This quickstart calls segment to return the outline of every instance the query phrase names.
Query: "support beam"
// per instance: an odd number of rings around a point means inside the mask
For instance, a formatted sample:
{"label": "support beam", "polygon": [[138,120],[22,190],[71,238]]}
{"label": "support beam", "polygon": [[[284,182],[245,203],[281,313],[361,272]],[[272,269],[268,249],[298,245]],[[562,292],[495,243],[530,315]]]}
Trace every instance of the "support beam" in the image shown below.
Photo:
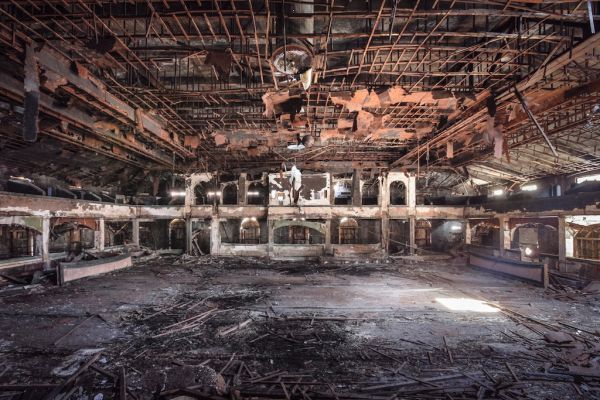
{"label": "support beam", "polygon": [[41,252],[44,269],[50,269],[50,254],[49,250],[50,232],[50,218],[44,217],[42,220],[42,235]]}
{"label": "support beam", "polygon": [[241,173],[238,179],[238,192],[237,190],[238,198],[238,205],[246,205],[247,203],[247,174],[245,173]]}
{"label": "support beam", "polygon": [[566,225],[564,216],[559,216],[558,219],[558,268],[560,272],[566,272]]}
{"label": "support beam", "polygon": [[138,247],[140,244],[140,239],[139,235],[140,223],[138,219],[134,219],[132,222],[132,238],[133,244],[137,245]]}
{"label": "support beam", "polygon": [[409,219],[409,238],[410,254],[415,254],[416,252],[416,217],[414,216],[410,216]]}
{"label": "support beam", "polygon": [[193,221],[192,219],[188,217],[185,221],[185,225],[186,245],[186,253],[188,254],[192,254],[193,250]]}
{"label": "support beam", "polygon": [[503,257],[505,256],[506,250],[510,248],[510,235],[509,222],[509,218],[505,216],[498,216],[499,226],[499,239],[498,248],[500,256]]}
{"label": "support beam", "polygon": [[105,222],[104,218],[99,218],[97,224],[98,230],[94,232],[95,234],[95,249],[99,251],[103,251],[105,247]]}
{"label": "support beam", "polygon": [[361,185],[361,170],[357,169],[356,168],[353,172],[352,181],[352,205],[356,206],[360,206],[362,204]]}
{"label": "support beam", "polygon": [[25,51],[25,63],[24,67],[25,75],[24,83],[25,95],[24,107],[23,126],[23,140],[30,142],[36,142],[39,130],[39,111],[40,85],[39,68],[34,49],[32,44],[27,44]]}
{"label": "support beam", "polygon": [[220,251],[221,242],[220,225],[220,219],[215,214],[211,220],[210,246],[211,250],[211,255],[219,255]]}

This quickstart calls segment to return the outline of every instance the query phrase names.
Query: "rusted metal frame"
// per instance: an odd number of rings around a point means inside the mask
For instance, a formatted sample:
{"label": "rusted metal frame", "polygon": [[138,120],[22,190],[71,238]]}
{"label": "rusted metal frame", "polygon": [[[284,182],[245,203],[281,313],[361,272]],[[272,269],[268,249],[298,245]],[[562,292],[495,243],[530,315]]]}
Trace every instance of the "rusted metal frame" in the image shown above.
{"label": "rusted metal frame", "polygon": [[236,7],[235,4],[234,0],[230,0],[230,2],[235,20],[236,24],[241,35],[242,44],[243,43],[247,42],[247,39],[244,33],[244,31],[241,24],[239,16],[239,12]]}
{"label": "rusted metal frame", "polygon": [[[420,32],[406,33],[401,36],[406,37],[411,36],[421,37],[425,36],[436,37],[471,38],[490,38],[511,39],[515,38],[518,34],[491,32],[469,32],[447,31],[439,31],[432,33]],[[343,39],[362,39],[369,38],[370,33],[331,33],[332,40]],[[569,38],[559,35],[544,36],[535,34],[537,35],[531,35],[529,39],[534,40],[546,40],[550,42],[558,42]],[[286,37],[296,39],[318,39],[318,34],[289,33]],[[387,33],[375,32],[372,39],[386,37]],[[128,35],[133,39],[144,39],[146,35],[140,34]],[[227,38],[227,35],[214,33],[214,39]],[[237,33],[230,33],[231,39],[238,39],[242,36]],[[184,35],[174,34],[175,39],[185,39]],[[272,37],[280,39],[284,35],[271,35]],[[399,34],[394,33],[393,36],[398,36]]]}
{"label": "rusted metal frame", "polygon": [[544,139],[554,155],[554,156],[558,157],[558,154],[554,146],[547,135],[543,128],[539,123],[529,108],[524,98],[520,92],[515,85],[514,90],[515,94],[521,105],[529,117],[532,122],[536,127]]}
{"label": "rusted metal frame", "polygon": [[[158,103],[162,105],[162,107],[170,111],[175,119],[175,120],[179,120],[177,113],[167,104],[161,99],[157,97],[155,97]],[[129,53],[133,55],[140,64],[151,74],[150,69],[147,65],[145,65],[141,59],[130,49],[126,45],[125,47],[129,52]],[[137,70],[137,67],[131,63],[125,58],[130,65]],[[105,27],[114,35],[115,33],[107,26]],[[153,78],[158,84],[158,78]],[[178,152],[181,152],[181,148],[177,148]],[[193,156],[190,152],[188,156]],[[156,16],[160,19],[160,16]],[[130,40],[134,40],[130,38]],[[157,107],[152,107],[155,108]]]}
{"label": "rusted metal frame", "polygon": [[[85,79],[76,75],[70,71],[69,67],[48,52],[43,49],[39,56],[39,60],[40,64],[55,71],[63,76],[73,85],[87,93],[105,104],[107,108],[112,109],[113,111],[125,116],[135,125],[136,118],[134,109],[129,106],[124,102],[108,92],[104,89],[90,83],[89,79]],[[149,117],[146,117],[145,126],[149,129],[153,129],[151,137],[156,137],[161,140],[157,143],[163,143],[177,151],[186,157],[191,157],[190,153],[182,147],[165,139],[163,134],[158,127],[161,125]],[[93,78],[98,82],[98,78]],[[153,126],[156,128],[149,128]]]}
{"label": "rusted metal frame", "polygon": [[189,20],[193,27],[196,32],[196,34],[200,39],[203,45],[207,45],[206,44],[204,40],[204,37],[195,21],[186,4],[185,0],[180,0],[180,3],[184,9]]}
{"label": "rusted metal frame", "polygon": [[323,65],[322,78],[325,79],[327,72],[327,66],[328,64],[330,36],[332,31],[332,27],[334,15],[334,11],[333,11],[335,0],[330,0],[328,17],[327,30],[325,40],[325,52],[323,60]]}
{"label": "rusted metal frame", "polygon": [[[527,123],[527,120],[523,120],[525,124],[512,125],[507,128],[506,135],[509,139],[508,148],[511,150],[515,150],[524,145],[538,142],[543,139],[538,135],[531,135],[535,129],[531,127],[531,123]],[[565,112],[572,108],[576,108],[582,105],[587,105],[589,110],[595,101],[592,99],[585,98],[581,99],[577,99],[556,105],[547,110],[543,111],[542,115],[545,119],[549,114],[554,113],[560,114]],[[548,135],[553,137],[567,130],[583,125],[586,120],[586,113],[583,109],[579,114],[579,120],[572,122],[567,121],[563,118],[555,118],[556,121],[565,125],[559,126],[549,130]],[[475,161],[488,159],[490,157],[489,152],[480,152],[469,161]],[[462,149],[459,154],[470,149]],[[529,130],[526,132],[523,130]]]}
{"label": "rusted metal frame", "polygon": [[[498,67],[498,69],[500,69],[508,63],[509,63],[517,59],[522,56],[528,51],[533,48],[539,45],[539,43],[533,43],[531,46],[527,47],[506,62],[502,62]],[[535,29],[535,28],[543,23],[544,21],[542,20],[531,28],[527,30]],[[500,59],[497,61],[492,63],[489,67],[490,68],[497,65],[500,60]],[[483,80],[480,84],[481,85],[485,84],[489,78]],[[511,43],[507,43],[506,46],[507,47],[518,39],[514,39]],[[513,73],[511,72],[510,72],[506,74],[507,77],[511,75]]]}
{"label": "rusted metal frame", "polygon": [[176,23],[182,34],[186,37],[186,40],[189,44],[191,41],[190,37],[186,32],[186,31],[182,25],[178,17],[174,15],[174,19]]}
{"label": "rusted metal frame", "polygon": [[[407,20],[388,53],[379,72],[374,79],[374,82],[376,82],[381,74],[385,69],[385,67],[396,47],[400,41],[407,28],[410,24],[414,15],[415,14],[420,3],[420,0],[417,0],[414,7],[411,12],[407,19]],[[404,49],[399,59],[404,55]],[[396,68],[392,68],[392,72],[393,70]],[[392,36],[390,33],[390,38]],[[412,44],[412,39],[411,42]]]}
{"label": "rusted metal frame", "polygon": [[[513,10],[503,10],[502,8],[470,8],[456,9],[452,10],[450,15],[459,17],[470,16],[484,16],[492,14],[499,17],[508,17],[530,19],[550,18],[551,20],[572,22],[579,21],[583,17],[587,18],[587,12],[582,10],[581,15],[574,15],[575,9],[569,14],[561,14],[553,13],[539,9],[511,7]],[[338,10],[334,12],[337,18],[351,20],[377,19],[378,13],[374,12],[349,11]],[[189,12],[192,16],[199,16],[203,14],[210,16],[218,16],[218,10],[190,10],[186,11],[172,11],[174,12],[162,11],[162,18],[168,18],[185,15]],[[419,10],[414,13],[414,17],[425,18],[441,16],[447,11],[443,9],[431,9],[429,10]],[[290,19],[303,19],[311,17],[328,17],[330,11],[315,11],[312,13],[297,13],[286,18]],[[249,10],[221,10],[222,15],[227,18],[237,15],[241,19],[251,19]],[[412,13],[412,8],[396,9],[396,18],[405,18]],[[389,11],[383,11],[381,17],[391,19],[392,15],[392,10],[390,7]],[[125,19],[138,18],[137,14],[125,15],[118,16],[119,19]],[[42,18],[55,18],[59,15],[43,14]],[[256,13],[256,17],[265,17],[267,13]],[[479,2],[479,4],[486,4],[495,6],[495,4],[484,2]],[[458,2],[466,3],[465,1],[459,0]],[[473,1],[466,1],[471,5]],[[504,3],[496,5],[502,7]]]}
{"label": "rusted metal frame", "polygon": [[[72,61],[72,59],[69,55],[64,52],[59,48],[53,45],[51,41],[46,38],[30,26],[24,23],[6,11],[0,6],[0,12],[7,17],[12,21],[22,27],[26,30],[32,32],[35,36],[40,38],[44,43],[61,55]],[[9,32],[15,32],[15,30],[8,27],[0,21],[0,26],[5,27],[3,28]],[[27,39],[30,41],[32,39]]]}
{"label": "rusted metal frame", "polygon": [[[576,59],[578,55],[583,55],[586,51],[595,46],[600,39],[597,34],[582,42],[571,52],[564,53],[549,63],[540,74],[540,69],[516,85],[519,90],[525,90],[538,82],[544,75],[544,71],[550,75],[565,65],[571,60],[571,56]],[[426,143],[430,146],[436,146],[443,143],[462,131],[462,128],[474,123],[477,118],[481,118],[484,114],[484,110],[480,108],[471,115],[462,119],[440,134],[431,139]],[[415,156],[415,150],[409,152],[393,163],[390,167],[394,167],[408,159]],[[483,95],[473,106],[481,105],[483,100],[488,96]],[[504,101],[509,99],[510,95],[500,99]]]}
{"label": "rusted metal frame", "polygon": [[255,16],[252,4],[252,0],[248,0],[249,7],[252,18],[253,29],[255,45],[257,55],[258,59],[259,72],[260,74],[261,83],[263,86],[265,82],[264,80],[264,76],[263,72],[261,55],[259,45],[259,41],[256,22]]}
{"label": "rusted metal frame", "polygon": [[361,72],[364,61],[369,47],[373,39],[375,33],[379,24],[384,7],[386,2],[381,0],[381,3],[376,20],[373,24],[373,26],[365,47],[365,51],[362,52],[362,55],[359,63],[359,67],[351,82],[350,87],[352,88]]}
{"label": "rusted metal frame", "polygon": [[[152,15],[154,15],[158,20],[162,26],[166,29],[168,34],[170,35],[174,42],[178,40],[175,37],[174,33],[162,18],[158,12],[156,10],[152,4],[151,0],[146,0],[146,3],[149,9],[152,11]],[[111,20],[115,20],[113,16],[110,16]],[[184,33],[184,37],[187,37],[187,33]],[[158,37],[162,36],[157,33],[157,37]]]}
{"label": "rusted metal frame", "polygon": [[[437,29],[446,19],[449,13],[446,13],[440,20],[431,30],[429,33],[422,41],[414,52],[409,61],[409,62],[413,60],[415,56],[419,53],[420,49],[424,46],[431,36]],[[396,83],[400,81],[404,75],[407,69],[409,64],[407,62],[402,72],[398,76],[395,81]],[[449,10],[452,9],[457,0],[453,0],[449,6]],[[392,70],[393,71],[395,70],[397,63]]]}
{"label": "rusted metal frame", "polygon": [[[220,23],[224,30],[230,43],[232,42],[232,38],[223,15],[220,8],[219,3],[218,5],[219,0],[213,0],[213,4],[215,5],[218,15]],[[243,32],[239,34],[243,35]]]}
{"label": "rusted metal frame", "polygon": [[[83,112],[78,110],[67,108],[60,108],[53,106],[53,99],[44,93],[42,93],[40,99],[40,104],[43,113],[51,115],[62,121],[66,121],[85,130],[98,137],[100,141],[104,140],[123,148],[128,148],[132,151],[148,159],[158,163],[164,163],[169,166],[169,158],[162,159],[160,155],[154,153],[153,151],[144,149],[127,142],[126,139],[100,134],[93,124],[93,119]],[[0,86],[3,89],[3,93],[16,101],[21,101],[23,97],[22,86],[19,81],[13,78],[4,72],[0,72]],[[78,140],[77,143],[82,143]]]}
{"label": "rusted metal frame", "polygon": [[[427,46],[430,51],[439,53],[446,52],[451,52],[458,54],[468,52],[495,53],[499,49],[482,47],[480,46],[504,39],[494,38],[487,42],[480,44],[480,43],[466,47],[455,45],[441,44],[437,46]],[[416,48],[419,44],[399,43],[392,48],[392,44],[382,45],[374,45],[370,46],[369,51],[387,51],[391,50],[398,51],[403,49],[412,50]],[[351,52],[353,49],[330,51],[329,56],[344,56]],[[535,52],[531,51],[525,54],[539,56],[546,56],[547,53]],[[515,53],[519,50],[509,49],[505,49],[502,51],[509,53]],[[354,49],[354,51],[363,51],[360,49]],[[438,57],[443,59],[443,56]]]}
{"label": "rusted metal frame", "polygon": [[[453,57],[461,53],[465,53],[462,58],[459,59],[453,62],[455,63],[459,63],[469,59],[476,52],[480,49],[486,46],[499,40],[500,39],[492,39],[487,41],[470,46],[462,50],[453,52],[453,53],[445,57],[445,62],[440,65],[438,69],[440,69],[452,61]],[[413,84],[413,86],[408,90],[411,91],[424,79],[431,75],[427,72],[420,80]],[[434,84],[434,88],[439,87],[439,83]],[[496,52],[498,52],[498,49],[492,49]],[[465,81],[464,78],[459,84]],[[470,73],[464,73],[470,76]],[[479,51],[478,54],[482,54]]]}
{"label": "rusted metal frame", "polygon": [[[509,7],[513,9],[528,12],[534,14],[544,14],[540,16],[546,18],[550,17],[558,19],[562,19],[565,18],[565,15],[546,11],[533,8],[516,4],[512,4],[512,0],[509,0],[505,3],[500,1],[488,0],[481,0],[480,3],[483,4],[489,4],[497,6],[505,6],[503,10],[497,10],[501,12],[504,11]],[[470,3],[470,0],[457,0],[460,2]]]}

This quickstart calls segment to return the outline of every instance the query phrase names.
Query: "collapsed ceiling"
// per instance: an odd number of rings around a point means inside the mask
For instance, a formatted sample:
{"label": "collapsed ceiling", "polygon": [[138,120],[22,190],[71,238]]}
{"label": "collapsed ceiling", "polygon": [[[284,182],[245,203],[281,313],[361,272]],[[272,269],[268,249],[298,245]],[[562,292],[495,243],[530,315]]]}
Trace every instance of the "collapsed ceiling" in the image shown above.
{"label": "collapsed ceiling", "polygon": [[[473,2],[461,1],[249,0],[128,0],[106,1],[78,0],[0,1],[0,131],[1,173],[7,175],[42,173],[76,183],[107,187],[131,177],[147,182],[165,172],[182,173],[193,171],[261,171],[279,168],[282,162],[294,162],[313,170],[392,169],[453,172],[462,179],[475,178],[489,182],[524,182],[538,177],[600,169],[597,132],[600,124],[600,34],[594,34],[600,8],[598,1],[493,0]],[[442,179],[455,185],[457,179]]]}

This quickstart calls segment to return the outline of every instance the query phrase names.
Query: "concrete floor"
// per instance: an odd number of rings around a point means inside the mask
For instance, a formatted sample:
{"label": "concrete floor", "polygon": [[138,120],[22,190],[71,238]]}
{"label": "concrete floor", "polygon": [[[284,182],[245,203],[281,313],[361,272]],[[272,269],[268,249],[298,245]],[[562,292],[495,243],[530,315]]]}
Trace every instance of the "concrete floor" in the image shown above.
{"label": "concrete floor", "polygon": [[[598,296],[580,295],[566,301],[555,298],[553,292],[463,266],[459,260],[427,262],[406,265],[399,263],[355,263],[327,264],[267,262],[251,260],[171,257],[151,261],[117,273],[75,281],[63,287],[48,287],[34,293],[0,298],[0,384],[54,384],[62,382],[97,351],[103,352],[96,365],[114,374],[124,366],[131,395],[150,399],[157,392],[205,383],[198,375],[220,372],[225,382],[247,396],[279,398],[484,398],[533,399],[600,398],[600,377],[575,375],[564,370],[568,365],[592,371],[599,366],[600,342],[596,332],[600,328]],[[70,398],[117,398],[113,380],[96,372],[87,370],[75,384]],[[572,340],[564,344],[551,343],[543,336],[554,329],[569,334]],[[0,391],[0,398],[19,398],[22,392]],[[224,335],[218,334],[246,321],[240,328]],[[35,388],[34,399],[48,388]],[[442,376],[436,385],[423,381]],[[187,318],[197,322],[185,329]],[[193,320],[206,311],[209,317]],[[492,308],[482,300],[502,307]]]}

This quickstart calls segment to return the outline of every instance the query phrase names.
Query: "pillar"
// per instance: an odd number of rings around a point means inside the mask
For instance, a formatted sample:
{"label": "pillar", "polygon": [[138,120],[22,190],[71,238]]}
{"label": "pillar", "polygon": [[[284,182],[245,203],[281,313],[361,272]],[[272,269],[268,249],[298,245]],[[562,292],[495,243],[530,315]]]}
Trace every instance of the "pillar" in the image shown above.
{"label": "pillar", "polygon": [[328,255],[333,255],[332,247],[331,242],[331,221],[332,220],[328,219],[325,222],[325,254]]}
{"label": "pillar", "polygon": [[382,174],[380,177],[380,197],[379,201],[381,212],[381,246],[383,250],[387,253],[389,249],[389,216],[390,194],[389,182],[387,174]]}
{"label": "pillar", "polygon": [[499,239],[498,248],[500,256],[504,257],[506,252],[505,250],[510,248],[510,235],[509,222],[509,218],[505,216],[498,216],[499,226]]}
{"label": "pillar", "polygon": [[98,229],[95,233],[95,249],[101,251],[103,251],[105,247],[105,222],[104,218],[100,218],[97,223]]}
{"label": "pillar", "polygon": [[274,241],[274,221],[269,219],[267,220],[268,236],[268,254],[270,258],[273,255]]}
{"label": "pillar", "polygon": [[465,244],[470,245],[472,240],[471,224],[470,220],[466,219],[464,227],[465,231]]}
{"label": "pillar", "polygon": [[[186,245],[186,253],[188,254],[192,254],[193,252],[193,246],[192,242],[193,236],[193,221],[192,219],[188,217],[185,221],[185,225]],[[171,236],[169,233],[169,237]]]}
{"label": "pillar", "polygon": [[238,202],[237,200],[238,205],[246,205],[247,203],[247,183],[246,185],[247,178],[247,174],[245,173],[241,173],[238,179],[238,189],[237,193],[238,197]]}
{"label": "pillar", "polygon": [[416,250],[416,217],[414,216],[410,216],[409,219],[409,246],[410,246],[409,250],[410,254],[415,254]]}
{"label": "pillar", "polygon": [[410,209],[415,209],[416,207],[416,176],[411,174],[408,178],[407,191],[407,196],[406,203]]}
{"label": "pillar", "polygon": [[45,269],[50,269],[50,255],[49,251],[50,231],[50,219],[47,217],[43,217],[42,222],[42,242],[41,249],[42,261]]}
{"label": "pillar", "polygon": [[559,216],[558,219],[558,270],[561,272],[566,272],[566,225],[564,216]]}
{"label": "pillar", "polygon": [[211,220],[211,238],[210,242],[211,250],[211,255],[218,255],[220,252],[221,237],[220,232],[220,222],[219,217],[215,215]]}
{"label": "pillar", "polygon": [[139,234],[140,224],[138,219],[133,219],[135,220],[132,220],[132,243],[138,246],[140,245],[140,239]]}
{"label": "pillar", "polygon": [[359,206],[362,204],[361,187],[361,171],[356,169],[353,171],[352,184],[352,205],[355,206]]}

